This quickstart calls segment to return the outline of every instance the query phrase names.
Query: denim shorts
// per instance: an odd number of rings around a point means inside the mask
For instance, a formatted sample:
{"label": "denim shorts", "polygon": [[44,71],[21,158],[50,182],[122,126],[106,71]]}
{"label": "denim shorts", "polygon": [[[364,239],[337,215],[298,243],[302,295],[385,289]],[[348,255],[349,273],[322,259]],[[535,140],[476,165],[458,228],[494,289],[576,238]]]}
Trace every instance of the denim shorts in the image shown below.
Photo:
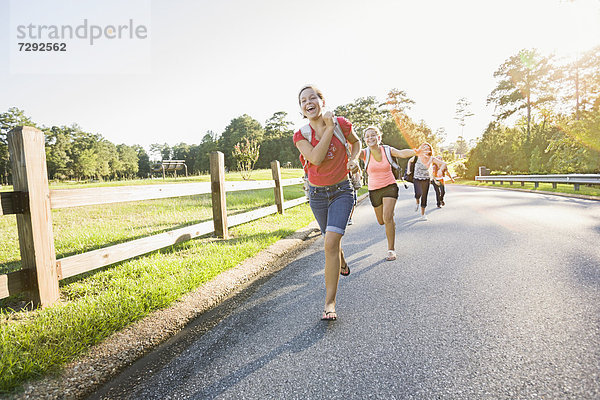
{"label": "denim shorts", "polygon": [[349,181],[345,180],[334,185],[321,187],[309,186],[309,200],[310,206],[323,235],[328,231],[344,234],[350,215],[354,205],[354,199],[353,190]]}

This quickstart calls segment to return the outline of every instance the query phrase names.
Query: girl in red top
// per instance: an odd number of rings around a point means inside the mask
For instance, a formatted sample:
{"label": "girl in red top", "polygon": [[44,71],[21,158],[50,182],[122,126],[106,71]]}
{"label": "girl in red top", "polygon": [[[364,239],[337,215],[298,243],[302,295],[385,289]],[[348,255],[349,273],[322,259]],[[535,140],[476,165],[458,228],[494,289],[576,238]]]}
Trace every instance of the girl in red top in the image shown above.
{"label": "girl in red top", "polygon": [[341,241],[354,204],[353,190],[348,178],[348,172],[358,170],[358,157],[361,147],[360,141],[353,131],[351,123],[344,118],[338,117],[336,119],[347,141],[351,146],[351,153],[349,158],[345,146],[334,134],[334,118],[331,112],[322,113],[325,102],[322,92],[312,85],[307,85],[300,90],[298,97],[302,114],[308,119],[311,132],[309,141],[305,138],[300,130],[294,134],[294,143],[301,153],[300,160],[308,163],[305,167],[309,184],[309,200],[310,206],[324,236],[325,262],[325,279],[326,293],[325,304],[322,320],[332,321],[337,319],[335,308],[339,275],[348,275],[350,271],[341,248]]}
{"label": "girl in red top", "polygon": [[[384,149],[381,145],[382,134],[378,128],[373,125],[364,130],[364,139],[370,151],[370,159],[367,166],[369,197],[379,224],[384,225],[388,244],[388,250],[386,260],[391,261],[395,260],[397,256],[395,252],[395,231],[394,210],[398,195],[398,188],[391,166],[384,153]],[[416,155],[416,151],[412,149],[405,149],[399,150],[390,146],[390,152],[392,156],[406,158]],[[361,158],[366,161],[366,152],[364,149],[361,154]]]}

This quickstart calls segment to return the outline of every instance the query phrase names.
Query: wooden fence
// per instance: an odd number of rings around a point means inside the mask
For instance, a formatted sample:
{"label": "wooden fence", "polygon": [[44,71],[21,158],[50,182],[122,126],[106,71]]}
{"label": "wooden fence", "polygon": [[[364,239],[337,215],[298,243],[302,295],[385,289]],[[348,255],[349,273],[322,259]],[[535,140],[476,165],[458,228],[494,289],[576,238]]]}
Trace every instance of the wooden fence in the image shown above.
{"label": "wooden fence", "polygon": [[[0,215],[16,214],[22,269],[8,274],[0,275],[0,299],[23,292],[29,292],[29,297],[36,305],[45,307],[59,300],[59,280],[96,269],[201,236],[214,233],[217,237],[228,238],[228,228],[275,213],[283,214],[285,209],[307,202],[305,196],[284,202],[283,187],[303,183],[302,178],[281,179],[279,161],[271,162],[273,180],[259,181],[224,181],[224,155],[218,151],[210,154],[211,182],[194,183],[75,189],[49,189],[46,166],[44,133],[32,127],[17,127],[7,134],[13,177],[13,192],[0,193]],[[53,209],[205,194],[212,193],[213,219],[205,222],[84,253],[56,259],[52,228],[51,210]],[[226,192],[263,189],[274,188],[275,205],[232,216],[226,216]]]}

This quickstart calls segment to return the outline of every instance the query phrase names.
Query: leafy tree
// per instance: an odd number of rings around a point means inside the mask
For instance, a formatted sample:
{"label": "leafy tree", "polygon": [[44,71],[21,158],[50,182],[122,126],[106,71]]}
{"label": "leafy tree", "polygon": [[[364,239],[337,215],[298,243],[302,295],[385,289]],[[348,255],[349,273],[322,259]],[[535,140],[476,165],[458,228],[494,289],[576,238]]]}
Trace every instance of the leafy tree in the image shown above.
{"label": "leafy tree", "polygon": [[118,172],[122,171],[122,164],[119,159],[116,146],[111,142],[100,137],[93,149],[95,152],[97,160],[96,175],[98,179],[106,179],[110,177],[116,178]]}
{"label": "leafy tree", "polygon": [[356,132],[359,137],[362,137],[364,131],[368,126],[373,125],[380,127],[389,115],[388,111],[383,108],[381,104],[373,96],[357,98],[354,102],[346,105],[338,106],[333,113],[337,116],[343,116],[352,122],[354,132]]}
{"label": "leafy tree", "polygon": [[564,93],[564,102],[573,104],[573,108],[576,120],[581,119],[581,113],[592,110],[595,104],[600,97],[600,46],[597,46],[582,55],[561,69],[561,74],[560,87]]}
{"label": "leafy tree", "polygon": [[7,184],[9,180],[10,170],[10,164],[8,148],[7,135],[12,129],[18,126],[30,126],[38,128],[38,127],[30,118],[25,115],[24,111],[14,107],[7,109],[7,112],[0,114],[0,183]]}
{"label": "leafy tree", "polygon": [[539,147],[536,146],[533,151],[530,158],[529,168],[529,172],[533,174],[538,174],[543,172],[542,157],[542,153]]}
{"label": "leafy tree", "polygon": [[179,143],[172,147],[171,151],[173,159],[182,160],[186,160],[186,161],[190,158],[191,146],[185,143]]}
{"label": "leafy tree", "polygon": [[478,167],[484,166],[493,171],[508,171],[512,172],[521,171],[527,171],[530,166],[527,162],[524,166],[521,160],[517,155],[520,148],[522,133],[521,129],[509,128],[494,122],[489,124],[486,130],[477,144],[469,153],[469,157],[465,164],[467,176],[474,177],[478,172]]}
{"label": "leafy tree", "polygon": [[389,91],[387,97],[385,104],[388,106],[388,110],[393,113],[401,113],[403,114],[412,107],[412,104],[416,102],[409,98],[405,91],[399,90],[394,88]]}
{"label": "leafy tree", "polygon": [[138,163],[138,168],[137,172],[138,176],[143,178],[147,178],[151,173],[149,156],[143,147],[139,145],[135,145],[130,147],[137,153]]}
{"label": "leafy tree", "polygon": [[[103,139],[98,135],[89,133],[82,131],[78,125],[74,124],[71,127],[73,140],[71,156],[73,173],[77,179],[90,178],[98,176],[98,167],[104,167],[98,162],[99,142]],[[105,172],[103,169],[101,173]]]}
{"label": "leafy tree", "polygon": [[457,140],[455,145],[455,149],[456,153],[461,155],[465,155],[467,154],[469,150],[469,146],[462,136],[459,136]]}
{"label": "leafy tree", "polygon": [[259,157],[256,163],[256,167],[261,168],[270,168],[270,163],[275,160],[279,160],[282,165],[288,162],[293,162],[293,159],[298,157],[298,152],[292,141],[293,131],[291,127],[293,123],[286,120],[288,113],[281,111],[273,114],[273,116],[266,121],[264,132],[264,140],[261,144],[260,153]]}
{"label": "leafy tree", "polygon": [[71,128],[64,126],[60,127],[54,126],[45,130],[46,140],[46,154],[48,174],[50,179],[66,179],[74,174],[71,167],[73,163],[71,156],[72,150],[73,133]]}
{"label": "leafy tree", "polygon": [[536,50],[528,50],[524,49],[504,62],[494,74],[494,77],[498,79],[498,85],[488,97],[487,104],[494,103],[498,112],[497,117],[502,120],[522,110],[526,110],[527,142],[529,139],[531,130],[532,112],[555,98],[550,84],[552,69],[550,58],[541,56]]}
{"label": "leafy tree", "polygon": [[466,124],[466,118],[470,117],[474,115],[469,108],[471,104],[465,97],[458,99],[456,107],[455,115],[454,119],[457,120],[460,127],[460,135],[462,136],[464,133],[464,127]]}
{"label": "leafy tree", "polygon": [[217,136],[214,132],[209,130],[205,135],[202,140],[200,144],[194,151],[194,156],[195,160],[194,167],[194,171],[197,173],[204,172],[208,172],[210,169],[210,153],[218,150],[218,143]]}
{"label": "leafy tree", "polygon": [[548,162],[552,173],[600,173],[600,134],[600,112],[583,112],[580,121],[574,118],[562,117],[557,118],[557,123],[553,130],[553,135],[548,141],[548,145],[545,152],[550,154]]}
{"label": "leafy tree", "polygon": [[437,128],[435,132],[435,136],[439,144],[445,141],[447,136],[446,131],[447,130],[443,127],[439,127],[441,128]]}
{"label": "leafy tree", "polygon": [[241,142],[245,139],[257,143],[262,143],[264,136],[264,131],[260,123],[246,114],[233,119],[222,134],[218,141],[218,149],[224,154],[225,162],[225,166],[231,170],[235,169],[236,165],[236,161],[233,155],[233,150],[235,145]]}
{"label": "leafy tree", "polygon": [[382,134],[382,142],[393,147],[400,149],[406,148],[410,147],[407,141],[398,127],[392,118],[388,118],[383,124],[381,128]]}
{"label": "leafy tree", "polygon": [[76,153],[76,157],[74,161],[73,167],[75,175],[79,179],[92,177],[96,175],[98,163],[97,156],[93,149],[83,149]]}
{"label": "leafy tree", "polygon": [[244,138],[243,142],[237,143],[234,147],[233,156],[237,162],[239,170],[244,180],[249,180],[253,167],[259,156],[260,146],[256,140],[249,140],[248,138]]}
{"label": "leafy tree", "polygon": [[119,171],[115,171],[119,176],[124,177],[131,179],[136,176],[139,170],[139,160],[138,153],[137,149],[133,146],[129,146],[124,144],[118,144],[117,149],[118,157],[121,163],[121,168]]}
{"label": "leafy tree", "polygon": [[172,159],[172,150],[170,146],[166,143],[162,144],[155,143],[150,145],[150,151],[153,161],[169,160]]}

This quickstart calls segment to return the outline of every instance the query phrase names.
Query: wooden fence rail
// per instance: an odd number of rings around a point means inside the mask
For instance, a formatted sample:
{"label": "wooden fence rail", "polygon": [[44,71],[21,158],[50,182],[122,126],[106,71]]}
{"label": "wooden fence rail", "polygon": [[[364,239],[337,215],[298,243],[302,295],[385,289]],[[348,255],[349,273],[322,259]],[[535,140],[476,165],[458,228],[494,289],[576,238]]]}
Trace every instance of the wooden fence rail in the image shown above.
{"label": "wooden fence rail", "polygon": [[[307,202],[305,196],[284,202],[282,187],[304,183],[302,178],[282,179],[278,160],[271,163],[273,181],[225,182],[224,157],[219,151],[210,154],[211,182],[118,187],[50,190],[48,186],[43,132],[31,127],[17,127],[9,132],[8,138],[15,191],[0,193],[0,215],[16,214],[22,263],[22,270],[0,275],[0,299],[23,292],[28,292],[30,298],[36,305],[44,307],[55,303],[59,297],[58,281],[64,279],[122,261],[195,238],[213,233],[220,238],[228,238],[228,228],[276,213],[283,214],[285,209]],[[212,194],[213,219],[197,224],[56,260],[52,230],[51,209],[75,207],[196,195]],[[226,192],[261,189],[274,188],[275,205],[227,217],[226,208]]]}

